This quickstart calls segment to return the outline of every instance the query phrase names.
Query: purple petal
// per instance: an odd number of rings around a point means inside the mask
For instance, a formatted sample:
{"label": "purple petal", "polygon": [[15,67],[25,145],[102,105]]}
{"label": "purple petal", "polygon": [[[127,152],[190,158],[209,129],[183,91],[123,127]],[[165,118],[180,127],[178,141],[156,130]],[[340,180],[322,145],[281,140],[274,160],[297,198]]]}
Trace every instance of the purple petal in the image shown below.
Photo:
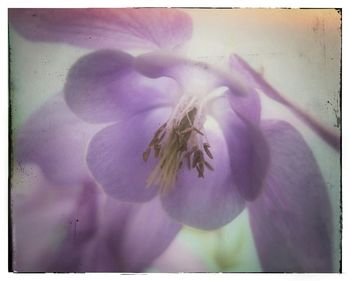
{"label": "purple petal", "polygon": [[85,271],[86,269],[81,267],[81,262],[84,256],[84,252],[85,250],[91,242],[97,239],[98,223],[98,210],[100,206],[100,200],[101,194],[95,184],[91,183],[86,183],[79,195],[76,199],[74,208],[67,219],[65,227],[68,229],[62,244],[51,263],[48,267],[48,271],[53,272],[74,272]]}
{"label": "purple petal", "polygon": [[233,180],[230,165],[229,157],[228,155],[230,147],[226,145],[225,141],[221,132],[217,125],[207,121],[205,128],[209,142],[211,146],[211,151],[214,157],[210,162],[215,171],[206,170],[204,178],[199,178],[195,169],[188,170],[188,167],[183,167],[179,172],[174,188],[162,197],[163,205],[168,214],[181,222],[197,228],[206,229],[214,229],[220,227],[229,222],[239,214],[244,207],[244,201],[241,197]]}
{"label": "purple petal", "polygon": [[245,96],[240,96],[234,95],[230,92],[226,92],[226,95],[230,103],[232,108],[237,115],[243,120],[245,120],[250,123],[258,125],[260,121],[261,113],[261,104],[260,99],[256,92],[252,89],[251,93],[249,95]]}
{"label": "purple petal", "polygon": [[133,204],[120,202],[109,197],[105,201],[103,209],[101,213],[101,221],[99,227],[99,238],[85,253],[82,266],[87,271],[98,271],[141,272],[147,267],[166,249],[176,236],[181,227],[179,223],[171,220],[163,210],[158,199],[154,199],[144,204]]}
{"label": "purple petal", "polygon": [[96,179],[110,196],[126,201],[135,202],[142,202],[147,201],[154,197],[157,191],[157,188],[146,188],[146,181],[156,163],[155,159],[152,156],[146,163],[143,159],[143,154],[157,129],[166,122],[171,110],[166,108],[148,111],[137,115],[131,119],[125,120],[104,129],[94,136],[90,144],[87,157],[88,165],[93,175]]}
{"label": "purple petal", "polygon": [[78,60],[71,69],[68,76],[65,87],[65,96],[68,104],[73,111],[80,117],[89,122],[109,122],[124,118],[153,107],[171,103],[175,97],[175,92],[174,82],[165,78],[155,81],[151,79],[144,77],[133,70],[133,57],[126,53],[120,51],[106,50],[102,50],[87,55]]}
{"label": "purple petal", "polygon": [[23,272],[70,271],[77,271],[82,249],[94,236],[97,229],[97,201],[98,199],[95,187],[88,183],[83,188],[55,188],[49,183],[45,181],[40,173],[34,169],[26,166],[21,168],[21,173],[17,173],[13,178],[12,183],[12,193],[13,235],[14,270]]}
{"label": "purple petal", "polygon": [[[151,201],[144,204],[133,205],[132,212],[124,224],[122,229],[115,228],[112,223],[108,223],[111,229],[109,232],[110,238],[113,242],[112,244],[117,255],[118,262],[122,265],[122,271],[131,272],[138,272],[151,264],[153,260],[159,256],[166,249],[176,236],[181,227],[181,225],[170,218],[163,210],[158,198],[156,198]],[[118,216],[118,213],[113,212],[113,207],[108,209],[108,216],[114,215]],[[108,204],[113,204],[112,199]]]}
{"label": "purple petal", "polygon": [[167,52],[159,51],[141,55],[135,58],[135,68],[144,75],[151,78],[168,77],[175,79],[180,85],[184,92],[204,93],[208,93],[222,86],[227,86],[234,95],[241,96],[249,95],[250,90],[246,85],[242,83],[238,77],[228,73],[221,69],[203,62],[196,61]]}
{"label": "purple petal", "polygon": [[340,149],[340,137],[338,133],[325,126],[316,120],[310,115],[284,97],[267,82],[265,81],[263,77],[248,65],[243,59],[236,55],[232,55],[231,58],[231,64],[233,65],[241,72],[253,83],[256,88],[260,89],[268,96],[274,100],[286,106],[299,118],[326,142],[337,151],[341,150]]}
{"label": "purple petal", "polygon": [[14,271],[27,272],[112,272],[131,271],[138,272],[142,271],[148,266],[167,248],[178,232],[181,226],[176,222],[172,221],[162,209],[158,199],[145,204],[137,204],[123,203],[106,197],[103,192],[92,183],[86,183],[83,187],[71,188],[56,188],[46,181],[38,169],[33,166],[24,166],[16,171],[16,175],[12,179],[12,193],[13,251],[14,255],[13,264]]}
{"label": "purple petal", "polygon": [[111,248],[107,240],[105,239],[95,239],[95,241],[89,245],[89,247],[83,252],[82,257],[79,268],[78,272],[119,272],[123,271],[116,258],[116,254],[114,252]]}
{"label": "purple petal", "polygon": [[250,219],[257,249],[263,269],[268,272],[332,272],[332,224],[331,209],[326,186],[313,155],[311,151],[299,133],[290,125],[284,122],[271,121],[262,123],[263,131],[270,146],[271,154],[271,164],[262,193],[255,201],[249,204]]}
{"label": "purple petal", "polygon": [[55,183],[59,185],[66,185],[77,184],[85,181],[91,177],[86,166],[85,151],[89,140],[93,134],[97,131],[97,127],[85,124],[72,113],[64,102],[62,95],[58,95],[52,98],[29,118],[19,133],[15,148],[16,158],[19,164],[32,163],[39,165],[47,177]]}
{"label": "purple petal", "polygon": [[261,108],[261,102],[258,94],[255,89],[255,84],[252,80],[250,75],[245,72],[247,71],[242,71],[241,67],[237,66],[237,61],[231,57],[229,61],[231,72],[234,75],[240,77],[241,81],[246,85],[249,91],[249,94],[245,96],[241,96],[232,94],[228,94],[229,101],[233,109],[238,116],[243,119],[256,124],[260,122]]}
{"label": "purple petal", "polygon": [[[252,107],[253,111],[258,103],[255,100],[254,96],[248,97],[233,97],[233,95],[227,95],[231,105],[229,105],[226,99],[222,98],[213,105],[213,111],[214,115],[219,121],[221,126],[229,149],[228,151],[230,158],[231,169],[234,181],[244,199],[249,200],[254,200],[260,193],[269,165],[269,150],[268,145],[259,127],[259,120],[255,120],[260,117],[254,112],[249,112]],[[238,106],[242,104],[246,111],[242,113]],[[231,108],[235,108],[235,113]]]}
{"label": "purple petal", "polygon": [[9,9],[9,17],[16,30],[26,38],[35,41],[63,42],[82,47],[97,49],[107,48],[118,49],[141,49],[152,50],[160,48],[171,49],[185,42],[191,38],[192,34],[192,22],[190,17],[184,12],[174,9],[154,8],[156,9],[130,9]]}

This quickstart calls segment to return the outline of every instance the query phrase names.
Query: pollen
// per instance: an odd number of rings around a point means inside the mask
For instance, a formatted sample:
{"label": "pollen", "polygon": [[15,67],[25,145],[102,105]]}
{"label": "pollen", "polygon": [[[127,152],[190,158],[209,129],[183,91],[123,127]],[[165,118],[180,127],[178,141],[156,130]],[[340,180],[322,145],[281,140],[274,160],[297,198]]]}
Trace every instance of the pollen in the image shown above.
{"label": "pollen", "polygon": [[203,121],[201,115],[201,107],[192,106],[186,102],[186,106],[179,106],[170,119],[158,128],[142,156],[145,163],[154,151],[154,157],[159,160],[157,164],[147,179],[147,187],[156,186],[161,193],[165,193],[172,189],[176,182],[178,172],[181,168],[191,170],[196,173],[199,178],[205,178],[205,170],[213,171],[214,169],[208,161],[214,158],[210,150],[210,145],[207,140],[204,132],[202,128]]}

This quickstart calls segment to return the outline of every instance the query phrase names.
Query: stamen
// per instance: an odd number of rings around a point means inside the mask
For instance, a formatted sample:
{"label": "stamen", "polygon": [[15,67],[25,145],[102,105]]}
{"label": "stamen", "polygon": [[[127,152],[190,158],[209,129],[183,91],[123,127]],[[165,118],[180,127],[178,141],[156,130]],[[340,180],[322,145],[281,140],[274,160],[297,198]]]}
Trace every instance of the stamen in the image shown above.
{"label": "stamen", "polygon": [[213,167],[206,161],[205,156],[213,160],[213,156],[209,149],[210,146],[204,133],[202,130],[204,121],[203,118],[203,104],[196,98],[192,97],[189,99],[187,98],[177,105],[170,119],[160,127],[156,131],[147,148],[143,153],[143,160],[147,162],[152,149],[154,150],[154,157],[159,159],[159,161],[147,180],[147,187],[157,186],[161,193],[169,191],[175,183],[178,171],[183,165],[183,161],[185,161],[189,170],[195,168],[198,173],[198,177],[204,178],[206,169],[213,171]]}
{"label": "stamen", "polygon": [[151,151],[151,148],[146,148],[148,149],[144,152],[143,153],[143,159],[145,162],[149,159],[148,158]]}
{"label": "stamen", "polygon": [[205,152],[206,152],[207,156],[211,159],[213,159],[213,156],[209,149],[210,145],[208,143],[204,143],[203,147]]}

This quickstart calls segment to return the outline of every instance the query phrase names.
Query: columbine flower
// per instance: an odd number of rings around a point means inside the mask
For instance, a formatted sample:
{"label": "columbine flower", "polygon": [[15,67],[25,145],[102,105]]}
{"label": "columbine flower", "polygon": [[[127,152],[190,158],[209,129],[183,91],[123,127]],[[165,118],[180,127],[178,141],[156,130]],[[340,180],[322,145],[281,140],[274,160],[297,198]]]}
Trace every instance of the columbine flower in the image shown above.
{"label": "columbine flower", "polygon": [[[230,70],[223,70],[205,63],[196,61],[165,51],[186,41],[190,37],[191,23],[186,14],[172,10],[156,10],[88,10],[80,11],[26,10],[13,12],[14,24],[23,35],[32,40],[62,41],[81,46],[102,49],[82,57],[74,64],[69,72],[64,90],[65,100],[71,111],[82,120],[77,127],[84,131],[84,138],[72,137],[77,131],[68,129],[71,139],[59,139],[65,146],[78,148],[65,150],[71,153],[69,157],[80,160],[71,164],[71,178],[90,176],[85,167],[86,163],[93,177],[110,197],[125,202],[141,203],[160,200],[163,208],[171,219],[201,229],[216,229],[231,221],[247,206],[250,214],[252,228],[263,269],[267,271],[331,271],[331,227],[330,206],[325,185],[312,153],[299,133],[286,122],[260,120],[260,101],[255,89],[259,88],[274,97],[278,95],[264,80],[239,58],[232,56]],[[29,139],[38,131],[36,123],[32,121],[33,131],[27,128],[22,135],[19,148],[19,160],[37,162],[51,179],[61,181],[63,177],[56,174],[56,169],[66,169],[67,159],[60,151],[52,151],[53,146],[49,148],[50,158],[38,147],[45,137],[49,137],[49,144],[58,142],[51,133],[38,133],[36,143]],[[337,148],[337,137],[309,118],[303,118],[309,126]],[[117,49],[126,49],[131,47],[161,47],[161,51],[135,56]],[[156,16],[147,22],[142,13],[151,13]],[[66,117],[58,112],[58,119]],[[59,159],[59,162],[52,163],[52,159]],[[300,116],[301,111],[295,110]]]}

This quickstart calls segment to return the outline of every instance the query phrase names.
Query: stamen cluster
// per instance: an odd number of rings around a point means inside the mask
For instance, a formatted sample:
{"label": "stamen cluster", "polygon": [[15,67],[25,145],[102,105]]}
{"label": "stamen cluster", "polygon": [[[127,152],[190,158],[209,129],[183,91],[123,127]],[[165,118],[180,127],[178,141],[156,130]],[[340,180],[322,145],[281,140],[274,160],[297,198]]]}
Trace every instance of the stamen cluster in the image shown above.
{"label": "stamen cluster", "polygon": [[204,178],[205,167],[213,172],[214,169],[205,158],[205,155],[212,160],[213,158],[208,141],[203,141],[205,134],[193,124],[199,124],[198,119],[198,110],[195,106],[191,108],[186,108],[186,112],[181,112],[180,117],[168,121],[158,128],[143,155],[143,159],[146,163],[150,155],[152,150],[154,150],[154,157],[159,158],[159,162],[148,178],[147,182],[147,186],[158,186],[161,192],[167,192],[175,183],[178,170],[182,168],[184,160],[186,161],[188,170],[195,168],[200,178]]}

